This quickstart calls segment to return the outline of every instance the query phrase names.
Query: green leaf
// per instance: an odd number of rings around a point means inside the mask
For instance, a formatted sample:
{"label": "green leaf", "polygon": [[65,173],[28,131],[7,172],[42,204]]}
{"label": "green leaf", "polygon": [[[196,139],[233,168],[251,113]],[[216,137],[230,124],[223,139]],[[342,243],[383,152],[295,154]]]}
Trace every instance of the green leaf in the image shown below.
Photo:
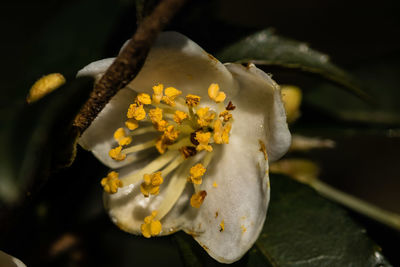
{"label": "green leaf", "polygon": [[358,81],[348,74],[342,69],[331,63],[328,56],[320,52],[311,49],[307,44],[276,35],[272,29],[266,29],[253,34],[242,40],[222,50],[216,57],[223,62],[229,62],[248,63],[252,62],[258,65],[263,65],[283,67],[320,75],[324,78],[329,80],[346,88],[351,92],[368,101],[368,96],[361,88]]}
{"label": "green leaf", "polygon": [[[256,243],[243,259],[234,264],[241,266],[366,266],[391,266],[382,255],[378,246],[367,237],[365,229],[355,223],[351,218],[346,210],[318,195],[313,189],[292,180],[284,176],[272,175],[271,180],[271,199],[267,219],[262,232]],[[175,236],[186,266],[214,266],[223,265],[209,259],[205,252],[201,252],[201,248],[188,238],[179,234]]]}
{"label": "green leaf", "polygon": [[341,120],[355,122],[393,126],[400,126],[400,105],[397,103],[400,96],[400,90],[397,89],[400,82],[400,78],[398,74],[398,64],[399,58],[372,60],[369,62],[364,62],[358,66],[354,66],[352,71],[366,83],[369,87],[370,96],[372,95],[376,104],[372,107],[359,99],[355,97],[349,96],[344,92],[336,89],[334,85],[326,83],[314,85],[312,89],[304,93],[304,103]]}
{"label": "green leaf", "polygon": [[86,101],[93,86],[93,80],[90,78],[80,78],[67,83],[48,95],[34,103],[25,105],[19,113],[13,116],[13,120],[8,121],[8,125],[1,129],[0,164],[1,175],[0,180],[1,187],[0,192],[0,199],[9,205],[18,204],[28,191],[35,191],[45,180],[51,172],[58,168],[71,164],[75,155],[76,143],[78,133],[72,126],[72,121],[84,102]]}

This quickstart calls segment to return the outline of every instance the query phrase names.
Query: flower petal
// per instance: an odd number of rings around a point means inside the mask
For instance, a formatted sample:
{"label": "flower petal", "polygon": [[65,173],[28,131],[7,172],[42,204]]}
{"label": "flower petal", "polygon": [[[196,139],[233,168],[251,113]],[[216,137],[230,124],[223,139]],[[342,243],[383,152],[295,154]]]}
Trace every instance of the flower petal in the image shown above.
{"label": "flower petal", "polygon": [[[142,69],[135,79],[126,87],[136,90],[138,92],[146,92],[151,94],[152,86],[158,83],[162,83],[166,86],[173,86],[184,92],[183,95],[190,93],[197,94],[204,97],[202,102],[207,102],[207,89],[211,83],[219,83],[222,90],[230,96],[234,96],[237,92],[237,84],[230,73],[223,64],[207,53],[195,43],[186,37],[176,32],[165,32],[160,34],[155,44],[151,49],[144,65]],[[114,141],[112,137],[115,130],[120,127],[123,127],[126,119],[126,111],[136,95],[136,93],[127,89],[122,89],[104,108],[90,126],[83,134],[79,142],[85,149],[92,151],[97,158],[104,164],[112,168],[117,168],[125,166],[135,160],[138,155],[135,153],[122,162],[117,162],[111,159],[108,155],[108,151],[112,148]],[[78,72],[78,76],[92,76],[99,79],[113,62],[114,58],[109,58],[91,63]]]}
{"label": "flower petal", "polygon": [[259,124],[255,130],[259,131],[264,130],[266,134],[266,148],[268,153],[268,157],[271,162],[276,161],[285,154],[290,146],[291,141],[291,137],[286,120],[286,116],[279,86],[264,72],[256,67],[253,63],[246,67],[238,64],[226,64],[226,66],[239,83],[240,91],[234,101],[244,112],[251,113],[255,115],[261,113],[263,117],[254,116],[259,120]]}
{"label": "flower petal", "polygon": [[[163,221],[174,220],[176,224],[194,237],[212,257],[221,262],[230,263],[240,259],[254,243],[262,229],[268,207],[269,193],[268,163],[261,144],[266,144],[268,158],[277,159],[282,153],[286,152],[290,144],[290,136],[280,95],[279,87],[265,74],[254,66],[245,67],[231,63],[228,68],[239,82],[240,90],[237,96],[233,99],[236,109],[232,112],[234,119],[229,144],[215,148],[216,154],[205,175],[200,190],[204,190],[208,193],[199,211],[192,208],[185,211],[182,205],[189,205],[180,201]],[[284,142],[278,145],[274,142]],[[221,223],[224,227],[223,232],[221,226]]]}
{"label": "flower petal", "polygon": [[234,96],[237,92],[237,87],[231,74],[224,65],[211,55],[206,52],[194,42],[183,35],[176,32],[165,32],[160,34],[155,44],[152,48],[141,71],[138,76],[127,86],[139,92],[152,93],[152,86],[156,83],[161,83],[167,86],[173,86],[182,91],[184,95],[188,93],[196,94],[207,100],[207,89],[211,83],[218,83],[220,87],[227,95]]}
{"label": "flower petal", "polygon": [[26,266],[23,262],[16,258],[0,250],[0,266],[5,267],[26,267]]}

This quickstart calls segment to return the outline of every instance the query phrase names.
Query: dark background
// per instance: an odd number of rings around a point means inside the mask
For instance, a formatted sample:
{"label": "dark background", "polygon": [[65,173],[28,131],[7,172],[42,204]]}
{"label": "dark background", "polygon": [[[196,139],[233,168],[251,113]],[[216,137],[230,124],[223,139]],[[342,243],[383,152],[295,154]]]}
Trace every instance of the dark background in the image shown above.
{"label": "dark background", "polygon": [[[377,1],[370,3],[363,1],[303,1],[222,0],[218,1],[190,1],[168,27],[188,36],[209,52],[214,54],[224,47],[255,31],[269,27],[275,28],[278,34],[306,42],[313,48],[328,54],[333,62],[352,73],[366,84],[367,89],[380,104],[378,111],[399,115],[400,86],[400,26],[399,9],[395,7],[395,1]],[[47,73],[60,72],[71,78],[86,63],[106,57],[115,56],[123,42],[132,35],[136,27],[135,5],[129,0],[111,1],[28,1],[24,0],[13,4],[9,1],[1,3],[1,48],[0,129],[5,127],[14,120],[18,110],[23,104],[27,91],[36,79]],[[41,190],[39,196],[33,198],[26,212],[7,238],[7,250],[33,266],[56,266],[61,263],[65,266],[79,262],[91,265],[111,266],[113,260],[109,256],[117,252],[121,266],[127,266],[133,257],[138,264],[147,262],[149,255],[134,255],[134,249],[170,245],[170,240],[162,237],[160,241],[138,239],[121,232],[109,222],[101,207],[101,189],[96,185],[106,169],[94,160],[89,153],[79,149],[77,160],[71,169],[57,173]],[[359,107],[357,100],[342,103],[340,98],[348,93],[327,94],[323,95],[315,93],[318,85],[309,78],[290,73],[271,72],[279,83],[296,83],[304,89],[305,99],[302,108],[303,117],[292,127],[296,131],[313,136],[332,138],[338,146],[332,151],[322,150],[310,153],[305,156],[317,161],[322,167],[321,178],[338,188],[392,211],[400,213],[400,183],[399,170],[400,128],[396,122],[368,121],[368,117],[361,120],[335,116],[330,107],[352,111],[352,107]],[[395,264],[400,264],[396,251],[400,239],[398,233],[353,213],[354,218],[367,227],[368,232],[383,249],[383,253]],[[58,240],[72,244],[62,256],[46,259],[49,243],[55,244]],[[162,264],[165,256],[179,264],[179,256],[175,249],[163,250],[165,254],[153,258],[152,264]],[[113,243],[123,244],[123,251],[118,253]],[[98,236],[96,231],[107,231]],[[80,177],[75,177],[77,170],[81,173]],[[102,253],[107,256],[95,258]],[[65,235],[55,234],[65,231]]]}

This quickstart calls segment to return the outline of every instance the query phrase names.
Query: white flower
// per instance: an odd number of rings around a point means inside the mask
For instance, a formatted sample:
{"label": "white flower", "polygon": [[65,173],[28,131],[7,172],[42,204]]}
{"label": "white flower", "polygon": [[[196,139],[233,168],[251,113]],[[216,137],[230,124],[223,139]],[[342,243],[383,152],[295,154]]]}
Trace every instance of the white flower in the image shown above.
{"label": "white flower", "polygon": [[[269,198],[268,160],[275,161],[286,152],[290,144],[290,135],[278,85],[265,73],[253,65],[222,64],[185,36],[174,32],[166,32],[161,34],[152,48],[140,73],[110,101],[81,137],[80,144],[92,152],[104,164],[116,170],[101,181],[105,189],[104,198],[105,207],[114,223],[125,231],[146,236],[167,235],[182,230],[192,235],[199,244],[215,259],[221,262],[230,263],[239,260],[256,241],[265,221]],[[79,76],[90,75],[99,79],[114,59],[110,58],[91,63],[79,72]],[[164,123],[174,126],[166,129]],[[185,160],[182,154],[188,156]]]}
{"label": "white flower", "polygon": [[3,267],[26,267],[26,266],[23,262],[16,258],[0,250],[0,266]]}

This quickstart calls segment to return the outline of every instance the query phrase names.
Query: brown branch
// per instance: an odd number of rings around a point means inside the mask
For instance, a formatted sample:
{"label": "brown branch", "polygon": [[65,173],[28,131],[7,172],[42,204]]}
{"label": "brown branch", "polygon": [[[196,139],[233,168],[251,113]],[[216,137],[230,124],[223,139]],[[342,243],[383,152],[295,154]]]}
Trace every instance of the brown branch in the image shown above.
{"label": "brown branch", "polygon": [[185,0],[161,0],[150,15],[144,19],[129,42],[113,63],[107,70],[100,80],[96,83],[92,92],[88,100],[84,105],[75,119],[74,126],[78,128],[81,133],[89,127],[91,123],[109,101],[118,91],[129,83],[139,72],[144,63],[146,57],[159,32],[160,32],[180,8],[184,4]]}

